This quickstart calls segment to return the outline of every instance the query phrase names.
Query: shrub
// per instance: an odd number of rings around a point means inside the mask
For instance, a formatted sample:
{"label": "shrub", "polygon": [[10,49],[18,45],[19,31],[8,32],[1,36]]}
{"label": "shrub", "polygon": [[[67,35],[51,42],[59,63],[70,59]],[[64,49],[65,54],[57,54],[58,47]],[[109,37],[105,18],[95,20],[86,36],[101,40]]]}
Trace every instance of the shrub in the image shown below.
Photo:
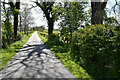
{"label": "shrub", "polygon": [[22,38],[22,33],[18,32],[17,35],[17,40],[21,40]]}
{"label": "shrub", "polygon": [[48,40],[45,44],[48,46],[53,45],[62,45],[62,43],[59,39],[59,36],[54,34],[52,34],[48,36]]}
{"label": "shrub", "polygon": [[[110,72],[112,72],[111,74],[113,75],[118,75],[119,74],[118,65],[120,65],[119,61],[120,61],[119,57],[120,57],[119,51],[118,50],[118,46],[120,49],[120,45],[117,44],[120,44],[120,41],[118,41],[118,37],[120,40],[120,36],[118,36],[118,32],[116,31],[116,27],[112,26],[104,27],[106,26],[98,25],[91,25],[93,26],[89,26],[79,30],[73,33],[73,41],[72,48],[73,48],[72,50],[74,54],[73,55],[75,59],[76,57],[76,61],[80,61],[81,56],[82,57],[84,61],[87,66],[90,65],[94,65],[94,69],[92,71],[96,72],[101,74],[100,76],[99,74],[99,78],[101,76],[105,76],[105,74],[102,75],[101,72],[102,70],[103,72],[109,69]],[[90,66],[89,69],[91,68]],[[113,77],[112,75],[111,77]],[[119,76],[115,76],[117,77]]]}

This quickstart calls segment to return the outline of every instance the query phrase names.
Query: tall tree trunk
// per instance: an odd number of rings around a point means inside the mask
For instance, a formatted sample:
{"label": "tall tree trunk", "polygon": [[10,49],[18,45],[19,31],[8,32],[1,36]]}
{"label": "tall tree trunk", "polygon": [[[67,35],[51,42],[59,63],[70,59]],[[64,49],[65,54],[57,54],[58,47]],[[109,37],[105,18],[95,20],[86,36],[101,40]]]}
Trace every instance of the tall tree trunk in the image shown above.
{"label": "tall tree trunk", "polygon": [[20,0],[16,0],[16,1],[15,5],[14,5],[12,0],[9,0],[9,3],[13,10],[14,15],[13,13],[14,17],[14,36],[16,41],[17,37],[17,33],[18,23],[18,15],[19,13],[14,9],[18,9],[19,11],[20,7]]}
{"label": "tall tree trunk", "polygon": [[18,13],[14,14],[14,35],[16,41],[17,38],[17,34],[18,22]]}
{"label": "tall tree trunk", "polygon": [[[15,11],[14,16],[14,31],[15,41],[17,38],[17,34],[18,22],[18,18],[19,12]],[[16,4],[15,5],[16,9],[18,9],[19,11],[20,7],[20,0],[16,0]]]}
{"label": "tall tree trunk", "polygon": [[21,14],[20,16],[20,32],[22,32],[22,28],[21,21]]}
{"label": "tall tree trunk", "polygon": [[24,29],[24,34],[26,34],[26,27],[27,29],[26,20],[26,12],[25,10],[25,15],[24,20],[25,18]]}
{"label": "tall tree trunk", "polygon": [[103,24],[103,18],[104,10],[106,6],[107,2],[91,2],[92,13],[91,20],[91,24]]}
{"label": "tall tree trunk", "polygon": [[48,20],[48,35],[52,34],[53,32],[54,21],[50,20]]}

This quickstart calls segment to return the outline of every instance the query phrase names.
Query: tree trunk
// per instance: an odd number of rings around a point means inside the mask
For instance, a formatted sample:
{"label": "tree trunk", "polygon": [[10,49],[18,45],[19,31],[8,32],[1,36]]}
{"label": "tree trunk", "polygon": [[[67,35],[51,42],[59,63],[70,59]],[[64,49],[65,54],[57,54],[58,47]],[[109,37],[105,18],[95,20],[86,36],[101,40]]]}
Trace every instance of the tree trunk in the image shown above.
{"label": "tree trunk", "polygon": [[6,37],[2,36],[2,44],[3,42],[2,48],[5,48],[5,44],[6,40],[5,42],[5,38]]}
{"label": "tree trunk", "polygon": [[91,20],[91,24],[103,24],[103,19],[104,9],[106,6],[107,2],[91,2],[92,13]]}
{"label": "tree trunk", "polygon": [[22,28],[21,21],[21,14],[20,16],[20,32],[22,32]]}
{"label": "tree trunk", "polygon": [[28,35],[28,26],[27,28],[27,37]]}
{"label": "tree trunk", "polygon": [[16,41],[17,38],[17,33],[18,21],[18,13],[14,14],[14,35]]}
{"label": "tree trunk", "polygon": [[24,27],[24,34],[26,34],[26,24]]}
{"label": "tree trunk", "polygon": [[48,20],[48,35],[52,34],[53,32],[54,21],[50,20]]}

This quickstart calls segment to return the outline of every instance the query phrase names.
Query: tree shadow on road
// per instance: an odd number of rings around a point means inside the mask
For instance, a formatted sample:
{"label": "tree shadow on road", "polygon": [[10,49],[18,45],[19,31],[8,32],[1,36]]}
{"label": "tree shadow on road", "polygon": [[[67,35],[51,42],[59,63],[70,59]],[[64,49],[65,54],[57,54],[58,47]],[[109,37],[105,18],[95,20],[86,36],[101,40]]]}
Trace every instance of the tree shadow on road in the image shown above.
{"label": "tree shadow on road", "polygon": [[[60,62],[48,48],[43,44],[26,44],[25,46],[20,49],[20,50],[11,60],[3,69],[2,72],[4,78],[60,78],[69,77],[66,75],[70,74],[64,70],[64,67],[64,66],[60,64]],[[63,68],[61,68],[59,67],[63,67]],[[73,77],[72,75],[71,77]]]}

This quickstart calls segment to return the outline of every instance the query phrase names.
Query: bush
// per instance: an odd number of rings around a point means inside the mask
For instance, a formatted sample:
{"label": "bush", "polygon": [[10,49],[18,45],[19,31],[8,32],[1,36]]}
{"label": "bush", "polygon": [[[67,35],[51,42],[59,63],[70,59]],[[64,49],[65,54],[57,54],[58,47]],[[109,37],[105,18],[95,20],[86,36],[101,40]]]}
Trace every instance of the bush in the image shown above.
{"label": "bush", "polygon": [[[103,74],[103,72],[106,72],[106,70],[110,72],[111,72],[112,76],[106,76],[108,77],[112,77],[116,75],[118,75],[115,77],[118,77],[119,71],[118,65],[120,65],[120,53],[119,55],[120,50],[118,49],[120,49],[120,45],[117,44],[120,44],[120,37],[118,33],[118,31],[116,31],[116,27],[112,26],[104,27],[106,26],[98,25],[91,25],[93,26],[89,26],[79,30],[73,33],[73,44],[72,46],[73,50],[72,50],[74,54],[73,55],[75,59],[76,57],[76,61],[80,61],[81,56],[82,57],[84,61],[87,66],[94,65],[94,67],[92,71],[93,71],[94,75],[95,77],[95,75],[100,77],[104,77],[109,73]],[[91,67],[87,67],[89,71],[91,68]],[[101,75],[96,75],[100,73]],[[119,37],[119,41],[118,39]],[[101,73],[102,71],[102,74]]]}
{"label": "bush", "polygon": [[63,43],[58,39],[60,39],[58,35],[52,34],[48,36],[48,41],[46,42],[49,42],[45,44],[47,45],[51,45],[49,44],[56,45],[61,45]]}
{"label": "bush", "polygon": [[21,40],[22,38],[22,33],[18,32],[17,35],[17,40]]}

